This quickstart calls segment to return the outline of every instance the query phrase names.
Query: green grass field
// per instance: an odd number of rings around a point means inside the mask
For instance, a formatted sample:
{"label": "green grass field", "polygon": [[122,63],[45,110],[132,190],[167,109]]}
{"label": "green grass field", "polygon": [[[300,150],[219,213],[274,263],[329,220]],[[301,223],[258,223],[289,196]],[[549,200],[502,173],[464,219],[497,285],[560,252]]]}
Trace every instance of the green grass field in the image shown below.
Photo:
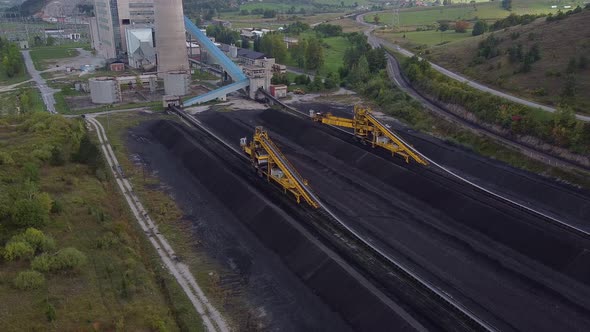
{"label": "green grass field", "polygon": [[38,89],[30,87],[26,87],[21,90],[12,91],[10,92],[0,93],[0,115],[12,115],[16,114],[19,106],[20,108],[20,103],[18,99],[18,94],[26,92],[30,99],[30,111],[45,111],[45,106],[42,99],[41,95]]}
{"label": "green grass field", "polygon": [[397,43],[403,47],[407,46],[411,47],[419,45],[435,46],[467,39],[472,37],[471,30],[468,30],[464,33],[457,33],[452,30],[450,30],[443,32],[432,30],[428,31],[417,31],[393,33],[375,33],[378,37]]}
{"label": "green grass field", "polygon": [[[501,2],[499,1],[454,6],[428,7],[421,7],[405,9],[400,10],[399,14],[400,26],[417,26],[434,24],[439,20],[473,20],[477,18],[491,21],[506,17],[512,13],[520,15],[529,14],[556,13],[559,9],[552,9],[550,5],[557,5],[557,2],[553,0],[514,0],[512,11],[508,11],[501,8]],[[391,25],[393,21],[393,14],[390,12],[383,12],[379,14],[381,24]],[[574,7],[581,2],[573,1],[559,4],[559,8],[568,4]],[[365,16],[366,22],[373,22],[373,16]]]}
{"label": "green grass field", "polygon": [[[347,38],[341,37],[329,37],[327,38],[322,38],[321,40],[323,45],[324,57],[324,65],[319,72],[321,75],[325,75],[330,72],[337,73],[339,68],[342,66],[344,53],[348,46]],[[309,38],[316,35],[312,32],[302,33],[299,37],[301,39]],[[289,57],[286,64],[290,66],[297,67],[297,64]]]}
{"label": "green grass field", "polygon": [[[67,58],[79,56],[79,52],[73,48],[69,44],[68,46],[46,47],[33,48],[30,52],[31,57],[37,70],[44,70],[49,68],[49,64],[50,60]],[[76,45],[76,47],[82,47],[85,45]]]}
{"label": "green grass field", "polygon": [[324,55],[325,59],[323,68],[319,72],[326,75],[329,72],[333,72],[337,73],[339,68],[342,66],[344,53],[348,46],[348,41],[343,37],[331,37],[322,39],[324,46]]}

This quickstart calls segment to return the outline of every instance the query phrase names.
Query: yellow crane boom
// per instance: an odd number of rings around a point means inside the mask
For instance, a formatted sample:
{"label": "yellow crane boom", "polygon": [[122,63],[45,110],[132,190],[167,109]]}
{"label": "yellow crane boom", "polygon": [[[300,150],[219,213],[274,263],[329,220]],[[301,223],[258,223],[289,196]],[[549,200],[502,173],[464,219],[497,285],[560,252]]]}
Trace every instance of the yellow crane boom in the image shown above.
{"label": "yellow crane boom", "polygon": [[329,113],[325,114],[320,113],[310,112],[310,115],[314,121],[330,125],[354,129],[354,135],[359,138],[369,142],[374,147],[378,146],[390,151],[393,155],[397,154],[403,157],[409,163],[410,158],[422,165],[428,165],[427,161],[404,142],[401,138],[382,123],[372,114],[370,109],[357,105],[354,107],[354,115],[353,119],[338,117]]}
{"label": "yellow crane boom", "polygon": [[285,193],[290,192],[295,196],[298,203],[303,199],[311,206],[315,208],[319,208],[319,204],[313,196],[307,182],[296,170],[270,138],[268,134],[262,127],[257,126],[252,141],[248,143],[247,138],[242,138],[240,144],[244,152],[249,155],[255,168],[259,171],[260,174],[266,175],[268,181],[272,180],[279,184],[283,189]]}

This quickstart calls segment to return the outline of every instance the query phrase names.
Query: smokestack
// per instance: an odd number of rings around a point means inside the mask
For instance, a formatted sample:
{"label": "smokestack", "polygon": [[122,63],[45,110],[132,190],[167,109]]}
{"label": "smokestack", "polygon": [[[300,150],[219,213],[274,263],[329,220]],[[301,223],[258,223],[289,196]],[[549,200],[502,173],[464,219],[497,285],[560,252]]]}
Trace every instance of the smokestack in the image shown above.
{"label": "smokestack", "polygon": [[169,72],[188,71],[189,69],[188,57],[186,49],[186,44],[183,8],[182,0],[154,0],[155,22],[155,32],[156,48],[159,77],[164,79],[165,73]]}

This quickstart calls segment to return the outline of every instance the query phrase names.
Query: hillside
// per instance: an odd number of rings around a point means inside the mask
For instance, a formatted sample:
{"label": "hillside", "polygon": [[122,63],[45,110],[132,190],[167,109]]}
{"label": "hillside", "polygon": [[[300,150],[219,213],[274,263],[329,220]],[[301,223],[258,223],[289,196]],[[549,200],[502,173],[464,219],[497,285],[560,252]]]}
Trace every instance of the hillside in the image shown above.
{"label": "hillside", "polygon": [[450,44],[431,48],[427,51],[430,60],[448,69],[462,73],[481,82],[524,97],[554,106],[564,103],[571,105],[577,112],[590,114],[590,95],[586,93],[590,88],[590,14],[590,10],[586,9],[579,13],[570,15],[560,20],[549,21],[545,18],[540,18],[527,25],[519,25]]}

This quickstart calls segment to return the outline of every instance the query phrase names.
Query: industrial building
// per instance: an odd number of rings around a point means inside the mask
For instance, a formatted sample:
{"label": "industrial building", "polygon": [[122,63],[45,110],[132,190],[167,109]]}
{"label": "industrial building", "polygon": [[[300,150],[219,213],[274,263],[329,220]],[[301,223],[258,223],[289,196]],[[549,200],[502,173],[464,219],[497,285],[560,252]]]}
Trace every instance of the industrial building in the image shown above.
{"label": "industrial building", "polygon": [[153,28],[154,20],[154,7],[153,0],[95,0],[94,3],[96,16],[90,20],[90,25],[92,44],[93,48],[102,56],[106,58],[124,58],[127,53],[127,29]]}
{"label": "industrial building", "polygon": [[154,46],[153,31],[151,28],[140,28],[136,29],[126,29],[127,53],[129,66],[133,68],[140,68],[146,70],[150,70],[156,67],[156,51]]}

